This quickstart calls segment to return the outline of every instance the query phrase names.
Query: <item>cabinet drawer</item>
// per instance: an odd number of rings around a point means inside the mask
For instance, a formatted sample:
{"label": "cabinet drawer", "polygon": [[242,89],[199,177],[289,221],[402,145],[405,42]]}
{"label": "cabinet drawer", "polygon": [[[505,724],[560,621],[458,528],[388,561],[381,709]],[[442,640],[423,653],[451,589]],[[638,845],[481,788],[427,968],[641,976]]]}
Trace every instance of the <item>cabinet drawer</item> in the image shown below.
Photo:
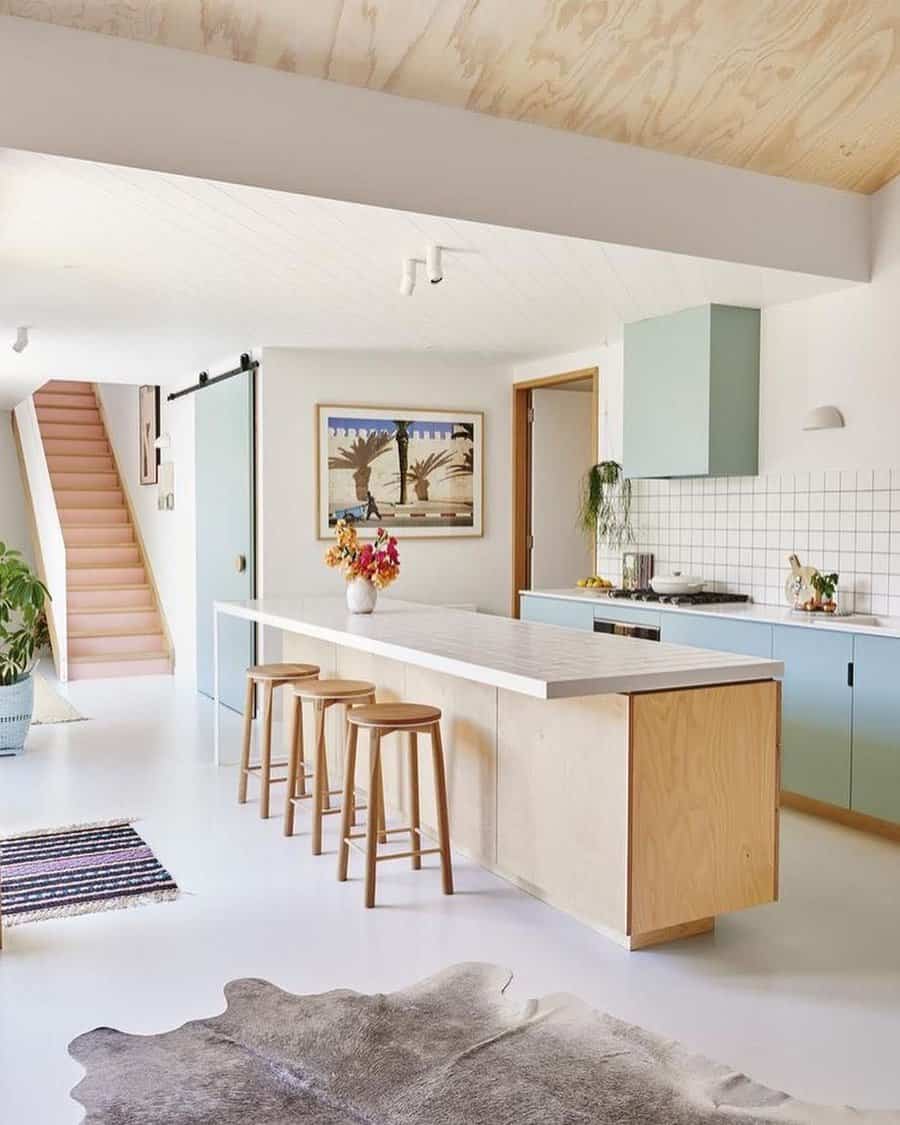
{"label": "cabinet drawer", "polygon": [[554,598],[527,596],[521,597],[521,620],[533,622],[546,623],[589,631],[593,629],[594,606],[590,603]]}
{"label": "cabinet drawer", "polygon": [[715,650],[768,658],[772,657],[773,635],[772,626],[755,622],[747,622],[671,612],[662,614],[662,641]]}

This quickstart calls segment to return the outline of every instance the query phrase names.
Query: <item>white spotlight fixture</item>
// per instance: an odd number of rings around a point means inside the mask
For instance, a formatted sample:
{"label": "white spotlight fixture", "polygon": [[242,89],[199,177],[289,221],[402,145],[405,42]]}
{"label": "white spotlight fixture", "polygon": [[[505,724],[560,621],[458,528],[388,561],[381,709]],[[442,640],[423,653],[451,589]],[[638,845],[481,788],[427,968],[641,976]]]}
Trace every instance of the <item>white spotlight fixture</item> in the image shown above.
{"label": "white spotlight fixture", "polygon": [[400,289],[401,294],[405,296],[411,296],[415,288],[416,274],[416,260],[412,258],[404,260]]}
{"label": "white spotlight fixture", "polygon": [[432,244],[428,244],[426,254],[426,260],[427,274],[431,284],[437,284],[443,280],[442,263],[442,249],[440,245]]}
{"label": "white spotlight fixture", "polygon": [[20,326],[17,330],[16,341],[12,344],[12,348],[16,353],[21,354],[25,350],[29,343],[29,331],[27,326]]}

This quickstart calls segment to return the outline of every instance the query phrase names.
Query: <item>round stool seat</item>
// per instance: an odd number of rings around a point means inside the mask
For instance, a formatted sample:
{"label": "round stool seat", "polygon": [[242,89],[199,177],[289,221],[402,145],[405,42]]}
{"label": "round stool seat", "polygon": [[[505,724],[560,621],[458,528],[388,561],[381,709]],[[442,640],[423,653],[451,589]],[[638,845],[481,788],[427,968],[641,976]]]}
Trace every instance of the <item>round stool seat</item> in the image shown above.
{"label": "round stool seat", "polygon": [[376,690],[375,685],[370,682],[357,680],[325,679],[299,683],[293,686],[294,693],[303,699],[314,700],[332,700],[336,701],[352,699],[358,697],[368,697],[374,694]]}
{"label": "round stool seat", "polygon": [[427,705],[403,703],[383,703],[359,706],[349,713],[348,720],[352,725],[369,728],[378,727],[426,726],[438,722],[441,717],[440,709]]}
{"label": "round stool seat", "polygon": [[248,667],[247,674],[252,680],[265,681],[287,681],[295,679],[318,676],[320,670],[317,665],[288,663],[274,663]]}

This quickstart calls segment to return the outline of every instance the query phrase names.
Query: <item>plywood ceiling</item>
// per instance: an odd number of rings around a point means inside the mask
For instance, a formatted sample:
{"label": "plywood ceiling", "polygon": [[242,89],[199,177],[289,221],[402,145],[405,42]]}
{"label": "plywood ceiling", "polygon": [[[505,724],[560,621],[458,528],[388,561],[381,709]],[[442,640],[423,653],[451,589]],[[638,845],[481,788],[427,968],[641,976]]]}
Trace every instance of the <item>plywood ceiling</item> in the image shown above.
{"label": "plywood ceiling", "polygon": [[244,61],[783,176],[869,193],[900,173],[900,2],[896,0],[306,0],[0,0],[0,12]]}
{"label": "plywood ceiling", "polygon": [[[842,287],[842,283],[803,275],[245,187],[48,156],[0,149],[0,406],[20,400],[36,382],[55,377],[134,382],[169,382],[257,345],[464,354],[469,362],[500,363],[583,349],[621,332],[622,323],[710,301],[759,306],[808,297]],[[399,292],[403,258],[422,256],[429,241],[444,246],[444,283],[432,287],[422,275],[411,298]],[[10,350],[17,325],[31,325],[32,345],[20,356]]]}

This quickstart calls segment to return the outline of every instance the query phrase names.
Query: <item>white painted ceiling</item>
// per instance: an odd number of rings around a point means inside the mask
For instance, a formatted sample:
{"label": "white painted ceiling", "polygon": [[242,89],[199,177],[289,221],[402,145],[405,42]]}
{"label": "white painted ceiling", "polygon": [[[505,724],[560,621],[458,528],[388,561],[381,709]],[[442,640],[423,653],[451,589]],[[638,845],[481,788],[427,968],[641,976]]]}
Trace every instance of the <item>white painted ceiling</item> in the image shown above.
{"label": "white painted ceiling", "polygon": [[[804,298],[846,286],[846,282],[363,206],[8,150],[0,150],[0,407],[9,408],[48,378],[170,383],[222,359],[261,345],[389,351],[433,350],[495,361],[535,358],[596,345],[619,332],[625,322],[711,301],[758,306]],[[444,245],[444,283],[432,287],[422,275],[411,298],[399,294],[402,258],[422,256],[429,241]],[[11,351],[17,325],[30,325],[32,345],[20,356]]]}

